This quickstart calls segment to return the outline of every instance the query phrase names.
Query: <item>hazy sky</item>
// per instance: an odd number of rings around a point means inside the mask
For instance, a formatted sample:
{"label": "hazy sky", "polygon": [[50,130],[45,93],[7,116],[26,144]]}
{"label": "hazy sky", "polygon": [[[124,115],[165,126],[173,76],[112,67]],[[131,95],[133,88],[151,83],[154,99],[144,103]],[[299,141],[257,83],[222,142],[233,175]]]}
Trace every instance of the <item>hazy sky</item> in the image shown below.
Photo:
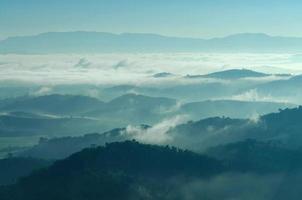
{"label": "hazy sky", "polygon": [[301,24],[302,18],[302,0],[0,0],[0,38],[4,38],[9,36],[37,34],[37,33],[53,31],[74,31],[79,30],[113,32],[115,33],[128,32],[144,32],[155,33],[174,36],[210,37],[223,36],[236,33],[249,32],[260,32],[275,35],[302,36],[302,28]]}

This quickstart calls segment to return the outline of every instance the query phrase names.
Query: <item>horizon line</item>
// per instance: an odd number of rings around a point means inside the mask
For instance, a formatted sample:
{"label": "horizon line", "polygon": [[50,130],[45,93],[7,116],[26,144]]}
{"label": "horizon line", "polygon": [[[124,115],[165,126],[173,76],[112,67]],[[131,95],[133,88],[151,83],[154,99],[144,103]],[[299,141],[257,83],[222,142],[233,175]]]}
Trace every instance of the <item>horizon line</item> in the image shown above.
{"label": "horizon line", "polygon": [[230,34],[222,36],[215,36],[208,38],[197,37],[183,36],[178,36],[166,35],[157,33],[147,32],[113,32],[99,31],[79,30],[75,30],[73,31],[54,31],[42,32],[34,34],[20,35],[4,37],[5,38],[0,39],[0,41],[3,41],[11,38],[30,37],[38,36],[40,35],[52,33],[91,33],[110,34],[120,36],[128,34],[132,34],[151,35],[155,36],[171,38],[188,39],[211,40],[214,39],[220,39],[241,35],[260,35],[270,37],[292,38],[302,38],[302,36],[289,36],[273,35],[261,32],[240,32],[232,34]]}

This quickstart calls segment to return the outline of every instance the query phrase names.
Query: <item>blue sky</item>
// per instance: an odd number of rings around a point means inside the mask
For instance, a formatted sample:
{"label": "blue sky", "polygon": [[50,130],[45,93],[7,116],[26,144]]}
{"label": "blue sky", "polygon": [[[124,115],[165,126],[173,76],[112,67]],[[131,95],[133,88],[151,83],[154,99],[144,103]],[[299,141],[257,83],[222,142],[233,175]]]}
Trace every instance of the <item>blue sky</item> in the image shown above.
{"label": "blue sky", "polygon": [[0,0],[0,38],[19,35],[28,35],[52,31],[75,31],[79,30],[111,32],[115,33],[130,32],[156,33],[164,35],[188,37],[197,37],[206,38],[223,36],[238,33],[250,32],[265,33],[272,35],[295,36],[302,36],[302,28],[301,24],[302,18],[302,1],[294,0]]}

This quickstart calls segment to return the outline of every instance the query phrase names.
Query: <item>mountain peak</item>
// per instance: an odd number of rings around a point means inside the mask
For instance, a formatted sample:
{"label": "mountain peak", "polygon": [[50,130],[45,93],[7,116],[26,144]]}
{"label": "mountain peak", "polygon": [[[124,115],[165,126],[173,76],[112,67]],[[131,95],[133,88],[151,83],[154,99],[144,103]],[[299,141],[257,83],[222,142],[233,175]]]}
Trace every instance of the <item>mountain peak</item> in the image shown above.
{"label": "mountain peak", "polygon": [[115,52],[271,52],[300,52],[302,48],[302,38],[288,37],[278,37],[272,36],[262,33],[242,33],[219,38],[207,39],[196,38],[176,37],[164,36],[151,33],[124,33],[118,34],[102,32],[74,31],[76,32],[56,32],[42,33],[37,35],[13,37],[0,41],[0,53],[18,53],[33,54],[37,53],[41,54],[60,53],[92,53]]}
{"label": "mountain peak", "polygon": [[201,75],[188,75],[185,77],[190,78],[209,78],[226,79],[232,79],[251,78],[257,78],[269,76],[269,74],[267,74],[251,70],[243,68],[241,69],[231,69],[222,71],[214,72],[209,74]]}
{"label": "mountain peak", "polygon": [[232,79],[246,78],[251,77],[262,77],[269,76],[268,74],[260,73],[262,72],[257,72],[252,70],[246,69],[242,68],[244,69],[233,69],[222,71],[216,72],[209,74],[205,75],[208,77],[213,78]]}
{"label": "mountain peak", "polygon": [[243,37],[248,38],[246,37],[253,38],[269,38],[274,37],[264,33],[237,33],[239,34],[235,34],[224,37],[225,38],[234,38]]}

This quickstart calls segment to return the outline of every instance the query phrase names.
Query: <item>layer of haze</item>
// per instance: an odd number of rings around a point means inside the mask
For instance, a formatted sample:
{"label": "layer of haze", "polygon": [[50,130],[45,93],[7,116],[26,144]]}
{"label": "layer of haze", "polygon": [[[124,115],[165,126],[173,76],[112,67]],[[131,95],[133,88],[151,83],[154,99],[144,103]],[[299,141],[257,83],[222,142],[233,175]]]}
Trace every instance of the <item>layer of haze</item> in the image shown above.
{"label": "layer of haze", "polygon": [[[108,84],[158,84],[162,82],[167,85],[176,81],[178,85],[183,81],[193,81],[188,79],[181,78],[187,75],[197,75],[235,68],[240,69],[245,68],[271,74],[287,73],[298,74],[302,73],[301,65],[302,61],[301,55],[285,54],[205,54],[191,53],[173,54],[166,53],[164,54],[107,54],[85,55],[0,55],[0,81],[22,81],[43,84],[71,84],[75,83]],[[159,79],[153,78],[153,74],[164,72],[173,73],[175,76]]]}

